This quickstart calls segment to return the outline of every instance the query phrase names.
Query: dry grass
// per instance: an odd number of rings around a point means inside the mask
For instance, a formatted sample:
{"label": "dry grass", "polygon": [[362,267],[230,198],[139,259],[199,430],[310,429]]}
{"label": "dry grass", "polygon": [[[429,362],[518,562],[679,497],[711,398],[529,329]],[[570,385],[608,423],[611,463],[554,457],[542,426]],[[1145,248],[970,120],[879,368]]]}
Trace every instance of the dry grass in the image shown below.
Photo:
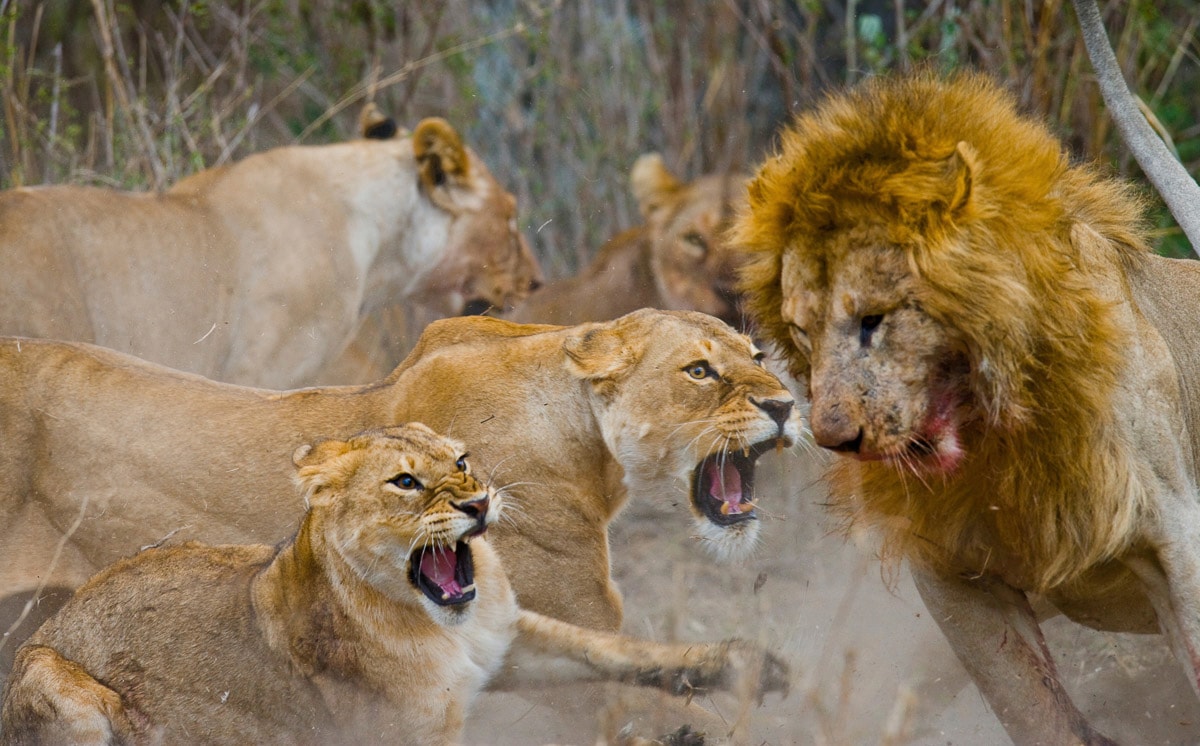
{"label": "dry grass", "polygon": [[[148,0],[0,0],[0,91],[3,95],[0,141],[0,187],[63,181],[158,189],[185,175],[273,145],[350,137],[360,103],[373,99],[404,123],[435,113],[452,119],[521,201],[527,231],[553,277],[574,271],[607,237],[637,220],[626,186],[627,170],[640,152],[661,150],[671,168],[684,175],[750,167],[769,151],[778,125],[830,86],[924,62],[947,68],[968,64],[995,72],[1016,88],[1024,105],[1055,122],[1081,156],[1110,158],[1122,172],[1134,169],[1105,117],[1067,3],[982,2],[883,3],[746,0],[517,0],[485,4],[454,0],[394,4],[375,0],[179,0],[167,4]],[[1197,82],[1195,39],[1200,7],[1140,1],[1112,6],[1106,16],[1121,62],[1190,166],[1200,154],[1197,102],[1187,94]]]}

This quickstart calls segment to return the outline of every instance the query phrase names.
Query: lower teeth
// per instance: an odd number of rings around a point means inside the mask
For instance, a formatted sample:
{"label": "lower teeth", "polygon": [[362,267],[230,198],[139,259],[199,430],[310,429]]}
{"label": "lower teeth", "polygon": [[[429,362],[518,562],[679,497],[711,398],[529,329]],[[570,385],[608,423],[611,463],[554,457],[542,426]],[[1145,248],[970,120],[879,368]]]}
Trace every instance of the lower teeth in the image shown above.
{"label": "lower teeth", "polygon": [[[739,503],[738,508],[738,513],[748,512],[755,509],[755,504],[750,501]],[[731,504],[723,501],[720,508],[721,515],[729,515],[734,507]]]}

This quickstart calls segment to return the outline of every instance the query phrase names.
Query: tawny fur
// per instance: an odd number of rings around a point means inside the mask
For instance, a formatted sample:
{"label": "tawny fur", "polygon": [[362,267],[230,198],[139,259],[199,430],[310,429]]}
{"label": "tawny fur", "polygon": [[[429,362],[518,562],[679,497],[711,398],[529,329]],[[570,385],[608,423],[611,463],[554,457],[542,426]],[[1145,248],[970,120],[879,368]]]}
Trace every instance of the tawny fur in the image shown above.
{"label": "tawny fur", "polygon": [[611,319],[642,307],[700,311],[714,315],[737,327],[742,321],[734,289],[739,256],[723,239],[734,207],[744,200],[744,176],[709,174],[687,183],[668,171],[657,153],[641,156],[630,171],[631,187],[645,223],[614,236],[600,248],[592,262],[577,275],[551,284],[533,294],[507,317],[522,322],[570,324]]}
{"label": "tawny fur", "polygon": [[910,559],[925,599],[1015,740],[1098,739],[1062,691],[1023,592],[1041,593],[1075,619],[1103,628],[1147,631],[1160,627],[1199,688],[1200,589],[1193,583],[1200,545],[1200,505],[1195,484],[1200,416],[1193,384],[1200,347],[1200,274],[1195,263],[1161,259],[1146,250],[1141,197],[1128,185],[1071,160],[1045,125],[1019,114],[1011,96],[984,76],[964,72],[944,80],[926,70],[915,75],[876,79],[827,99],[783,131],[780,152],[765,163],[749,186],[749,206],[737,219],[731,239],[751,253],[741,281],[752,315],[809,390],[812,434],[819,444],[857,456],[837,460],[830,473],[833,505],[850,521],[880,528],[887,557]]}
{"label": "tawny fur", "polygon": [[[756,253],[744,276],[749,308],[771,340],[787,351],[793,374],[807,381],[811,360],[796,350],[782,306],[781,249],[789,250],[815,279],[806,287],[814,304],[828,303],[835,282],[854,288],[871,280],[834,275],[842,256],[861,247],[839,239],[858,225],[877,226],[880,239],[901,250],[921,284],[919,304],[944,330],[946,348],[962,347],[972,362],[970,386],[980,422],[964,445],[972,464],[949,482],[934,478],[928,486],[886,463],[837,462],[838,499],[863,498],[865,506],[844,505],[857,519],[882,520],[894,550],[941,563],[982,555],[996,541],[1028,560],[1031,588],[1039,591],[1062,583],[1127,547],[1145,500],[1139,489],[1127,489],[1129,448],[1111,405],[1128,333],[1110,314],[1111,301],[1095,289],[1095,277],[1112,269],[1081,257],[1066,233],[1072,222],[1085,222],[1106,237],[1118,267],[1145,256],[1139,201],[1129,186],[1068,162],[1068,156],[1044,126],[1019,116],[1010,97],[984,79],[967,76],[945,87],[931,77],[861,86],[800,117],[784,132],[781,154],[766,163],[752,184],[752,209],[738,225],[734,240]],[[972,200],[952,214],[948,206],[957,172],[949,170],[968,126]],[[913,497],[931,488],[936,500]],[[987,509],[998,498],[1001,510]]]}
{"label": "tawny fur", "polygon": [[177,368],[232,382],[281,388],[307,384],[350,343],[362,317],[381,307],[407,300],[427,302],[444,315],[461,313],[467,301],[481,301],[503,308],[523,299],[541,276],[540,268],[517,228],[515,202],[446,121],[432,117],[419,123],[413,135],[318,146],[283,147],[256,154],[231,165],[202,171],[155,195],[79,186],[48,186],[0,191],[0,280],[0,333],[97,343]]}
{"label": "tawny fur", "polygon": [[[613,237],[602,246],[591,263],[578,274],[540,288],[514,307],[494,306],[493,313],[521,323],[573,324],[609,320],[641,308],[696,310],[714,315],[739,328],[743,320],[733,288],[738,255],[722,238],[735,204],[744,199],[744,176],[707,175],[687,183],[668,172],[657,153],[639,157],[631,173],[631,183],[645,222]],[[316,377],[319,383],[360,383],[384,377],[402,359],[427,323],[438,316],[429,309],[409,304],[390,306],[365,317],[355,339],[339,358]]]}
{"label": "tawny fur", "polygon": [[[659,645],[573,627],[519,609],[499,561],[480,533],[496,521],[503,499],[472,477],[463,446],[417,423],[358,434],[346,441],[327,440],[296,449],[297,479],[310,506],[296,534],[280,546],[207,546],[194,543],[149,550],[111,566],[88,582],[21,650],[0,711],[0,742],[17,745],[45,741],[116,743],[357,743],[382,740],[416,744],[458,743],[471,701],[511,654],[503,675],[529,684],[571,679],[625,681],[683,694],[692,686],[748,689],[752,694],[786,687],[786,670],[780,662],[746,643]],[[448,605],[437,604],[412,580],[433,552],[470,553],[472,594]]]}
{"label": "tawny fur", "polygon": [[[170,534],[217,543],[269,541],[285,532],[303,508],[290,487],[290,465],[282,453],[324,434],[339,437],[388,422],[421,421],[467,443],[479,473],[488,476],[509,501],[508,518],[492,533],[523,606],[568,621],[611,631],[620,627],[622,602],[609,570],[608,524],[628,499],[679,499],[695,509],[686,492],[700,459],[762,443],[798,440],[801,422],[784,385],[759,365],[751,340],[711,317],[696,313],[643,311],[609,322],[568,328],[524,325],[483,317],[447,319],[431,324],[408,359],[386,380],[367,385],[277,392],[220,384],[88,345],[29,340],[0,341],[0,516],[0,589],[30,590],[43,580],[72,588],[107,563]],[[704,548],[722,556],[743,556],[754,548],[759,519],[714,529]],[[703,360],[717,377],[688,375]],[[66,549],[50,573],[55,546],[61,539]],[[775,401],[780,423],[764,408]],[[712,522],[697,513],[696,522],[703,529]],[[81,511],[87,518],[71,529]]]}

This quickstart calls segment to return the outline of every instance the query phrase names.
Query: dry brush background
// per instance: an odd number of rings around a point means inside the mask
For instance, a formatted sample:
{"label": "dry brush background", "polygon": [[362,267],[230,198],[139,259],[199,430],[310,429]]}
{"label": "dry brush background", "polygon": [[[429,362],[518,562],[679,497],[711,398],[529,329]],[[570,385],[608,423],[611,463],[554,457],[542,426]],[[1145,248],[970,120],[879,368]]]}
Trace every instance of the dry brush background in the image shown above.
{"label": "dry brush background", "polygon": [[[435,114],[449,118],[520,201],[523,226],[550,277],[566,276],[586,262],[605,239],[638,220],[626,177],[637,154],[657,150],[680,175],[750,168],[769,151],[778,126],[826,90],[872,74],[924,63],[944,68],[968,65],[991,71],[1013,86],[1025,107],[1050,121],[1079,157],[1105,160],[1119,173],[1138,176],[1103,108],[1067,3],[1012,0],[845,0],[425,0],[406,2],[371,0],[0,0],[0,187],[69,182],[155,190],[191,173],[279,144],[328,142],[352,137],[360,105],[372,99],[404,125]],[[833,535],[821,509],[818,455],[802,452],[775,458],[769,474],[764,549],[751,561],[734,568],[715,566],[698,550],[671,495],[654,505],[633,505],[614,529],[614,563],[626,595],[627,631],[657,637],[710,638],[734,634],[764,640],[797,666],[797,691],[756,711],[750,733],[752,743],[997,743],[1005,737],[959,670],[905,577],[884,583],[868,543]],[[1130,743],[1188,743],[1200,729],[1200,711],[1162,646],[1153,640],[1087,632],[1059,620],[1050,624],[1050,638],[1076,699],[1099,727]],[[1193,174],[1200,163],[1200,68],[1196,56],[1200,8],[1191,2],[1102,2],[1106,26],[1129,78]],[[557,705],[575,694],[551,698],[486,697],[470,731],[477,743],[584,742],[595,720]],[[731,703],[698,699],[716,736]],[[1183,243],[1160,210],[1160,250],[1178,254]],[[642,734],[677,728],[680,720],[650,715],[634,724]],[[615,733],[626,723],[619,708],[610,725]]]}

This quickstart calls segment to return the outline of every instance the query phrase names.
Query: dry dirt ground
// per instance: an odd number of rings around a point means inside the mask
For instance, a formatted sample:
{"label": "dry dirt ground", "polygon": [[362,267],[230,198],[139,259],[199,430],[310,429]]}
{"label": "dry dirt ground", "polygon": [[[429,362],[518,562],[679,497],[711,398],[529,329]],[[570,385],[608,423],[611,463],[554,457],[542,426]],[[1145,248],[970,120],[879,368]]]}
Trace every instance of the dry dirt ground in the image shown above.
{"label": "dry dirt ground", "polygon": [[[823,512],[824,493],[819,477],[823,455],[798,452],[764,456],[760,466],[758,493],[766,515],[761,546],[752,559],[729,567],[711,562],[692,537],[686,508],[667,497],[653,504],[630,504],[615,523],[612,540],[614,571],[625,598],[625,631],[654,639],[707,640],[736,636],[758,640],[791,664],[795,683],[787,699],[772,694],[751,715],[748,744],[896,744],[947,745],[1006,744],[1009,740],[955,659],[921,602],[905,570],[889,589],[870,548],[843,539]],[[1097,633],[1059,617],[1044,624],[1062,675],[1075,700],[1094,725],[1122,744],[1200,744],[1200,706],[1160,637]],[[470,744],[592,744],[599,729],[593,701],[605,692],[600,686],[560,688],[526,695],[486,695],[476,706],[468,731]],[[689,713],[654,696],[638,701],[649,702],[648,714],[621,707],[610,709],[610,731],[625,728],[640,736],[658,736],[689,722],[707,734],[707,743],[725,743],[739,703],[727,695],[697,695]]]}

